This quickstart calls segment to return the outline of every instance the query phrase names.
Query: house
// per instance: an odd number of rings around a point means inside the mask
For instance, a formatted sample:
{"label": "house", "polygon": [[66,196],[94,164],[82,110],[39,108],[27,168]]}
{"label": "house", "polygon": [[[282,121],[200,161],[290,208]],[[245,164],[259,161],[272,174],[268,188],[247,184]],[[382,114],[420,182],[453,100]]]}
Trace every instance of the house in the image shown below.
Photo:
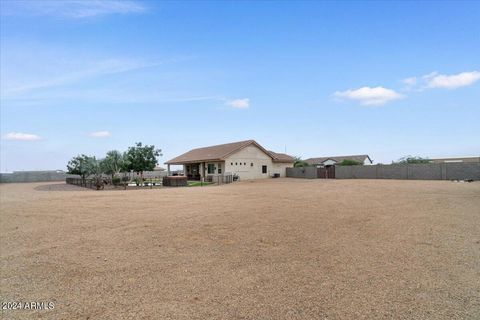
{"label": "house", "polygon": [[182,165],[184,174],[187,175],[188,179],[199,180],[208,176],[212,176],[226,174],[235,174],[244,180],[266,178],[275,176],[286,177],[286,167],[293,167],[294,158],[286,154],[269,151],[253,140],[242,141],[200,148],[193,149],[185,153],[166,162],[168,166],[167,170],[170,174],[170,165]]}
{"label": "house", "polygon": [[358,162],[361,164],[365,165],[369,165],[373,163],[369,156],[367,155],[351,155],[349,156],[336,156],[326,157],[310,158],[305,160],[309,165],[313,166],[322,167],[326,167],[338,164],[345,160],[349,160]]}
{"label": "house", "polygon": [[460,157],[456,158],[443,158],[429,159],[431,163],[480,163],[480,157]]}

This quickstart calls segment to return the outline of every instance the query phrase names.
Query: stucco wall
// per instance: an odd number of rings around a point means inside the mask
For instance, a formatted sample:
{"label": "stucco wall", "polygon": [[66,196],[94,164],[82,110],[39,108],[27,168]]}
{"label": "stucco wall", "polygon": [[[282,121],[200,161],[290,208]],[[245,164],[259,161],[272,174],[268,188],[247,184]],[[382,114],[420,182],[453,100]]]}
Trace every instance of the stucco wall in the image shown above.
{"label": "stucco wall", "polygon": [[[293,163],[290,164],[286,163],[274,163],[270,157],[254,145],[250,145],[233,154],[225,160],[225,168],[224,173],[229,173],[236,174],[241,177],[239,178],[244,180],[268,178],[278,172],[282,178],[286,176],[286,168],[293,166]],[[267,173],[263,174],[262,169],[263,164],[267,166]]]}
{"label": "stucco wall", "polygon": [[287,176],[286,173],[287,168],[289,168],[293,167],[293,163],[279,163],[274,162],[272,165],[272,174],[280,174],[280,177],[285,177]]}

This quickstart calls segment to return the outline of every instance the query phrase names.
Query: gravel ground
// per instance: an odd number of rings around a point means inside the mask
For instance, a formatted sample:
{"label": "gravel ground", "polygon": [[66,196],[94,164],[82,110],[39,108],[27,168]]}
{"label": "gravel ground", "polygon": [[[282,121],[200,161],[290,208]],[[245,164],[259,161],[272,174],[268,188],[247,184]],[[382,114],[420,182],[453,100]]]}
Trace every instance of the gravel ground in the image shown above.
{"label": "gravel ground", "polygon": [[230,185],[189,188],[173,188],[119,191],[96,191],[55,183],[1,184],[0,189],[1,301],[53,301],[54,310],[13,310],[1,311],[4,319],[335,319],[480,319],[480,183],[458,183],[445,181],[330,180],[271,179],[263,181],[234,183]]}

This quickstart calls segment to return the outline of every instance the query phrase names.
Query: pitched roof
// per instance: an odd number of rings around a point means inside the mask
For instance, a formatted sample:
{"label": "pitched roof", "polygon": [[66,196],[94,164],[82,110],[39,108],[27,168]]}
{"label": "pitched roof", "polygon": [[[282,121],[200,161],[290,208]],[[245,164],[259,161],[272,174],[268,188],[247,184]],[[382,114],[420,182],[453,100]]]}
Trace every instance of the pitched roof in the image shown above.
{"label": "pitched roof", "polygon": [[330,159],[335,161],[336,162],[341,162],[344,160],[351,160],[356,161],[362,163],[367,159],[371,162],[372,162],[369,156],[367,155],[350,155],[348,156],[338,156],[324,157],[310,158],[305,160],[308,164],[313,165],[319,164],[325,162],[325,161]]}
{"label": "pitched roof", "polygon": [[271,151],[267,151],[272,155],[274,163],[275,162],[283,162],[288,163],[293,162],[295,161],[294,157],[284,153],[278,153]]}
{"label": "pitched roof", "polygon": [[195,162],[212,161],[222,161],[230,155],[252,144],[256,146],[272,158],[273,162],[293,162],[293,157],[283,154],[278,154],[265,149],[254,140],[245,140],[247,141],[242,141],[218,145],[200,148],[193,149],[164,163],[167,164],[179,164]]}

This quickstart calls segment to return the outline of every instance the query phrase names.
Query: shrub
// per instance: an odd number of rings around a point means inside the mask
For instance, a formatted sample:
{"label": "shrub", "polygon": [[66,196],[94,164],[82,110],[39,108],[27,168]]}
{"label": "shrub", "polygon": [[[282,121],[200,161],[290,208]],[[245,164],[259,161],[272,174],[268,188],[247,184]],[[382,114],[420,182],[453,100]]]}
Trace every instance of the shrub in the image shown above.
{"label": "shrub", "polygon": [[114,186],[118,186],[121,182],[121,179],[118,177],[113,177],[112,179],[112,183]]}
{"label": "shrub", "polygon": [[345,159],[339,164],[342,166],[349,166],[358,165],[362,165],[362,163],[354,160]]}
{"label": "shrub", "polygon": [[414,164],[429,163],[432,161],[427,158],[417,157],[411,156],[407,156],[399,159],[396,163],[397,164]]}

